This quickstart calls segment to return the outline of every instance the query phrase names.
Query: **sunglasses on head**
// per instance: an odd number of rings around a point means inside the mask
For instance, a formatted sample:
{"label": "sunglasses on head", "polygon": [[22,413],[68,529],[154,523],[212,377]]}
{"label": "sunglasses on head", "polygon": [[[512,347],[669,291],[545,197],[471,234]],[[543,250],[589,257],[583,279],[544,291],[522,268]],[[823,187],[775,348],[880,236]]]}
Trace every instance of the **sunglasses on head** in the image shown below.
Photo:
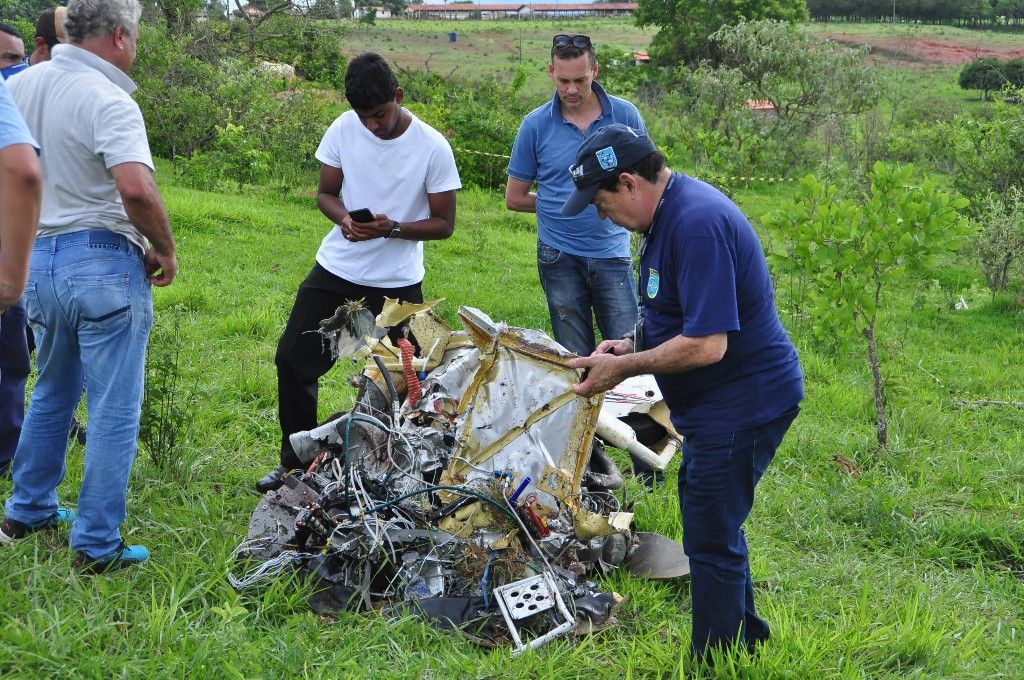
{"label": "sunglasses on head", "polygon": [[560,34],[553,37],[553,48],[560,49],[570,46],[581,49],[585,49],[591,46],[591,40],[589,36],[583,35],[574,35]]}

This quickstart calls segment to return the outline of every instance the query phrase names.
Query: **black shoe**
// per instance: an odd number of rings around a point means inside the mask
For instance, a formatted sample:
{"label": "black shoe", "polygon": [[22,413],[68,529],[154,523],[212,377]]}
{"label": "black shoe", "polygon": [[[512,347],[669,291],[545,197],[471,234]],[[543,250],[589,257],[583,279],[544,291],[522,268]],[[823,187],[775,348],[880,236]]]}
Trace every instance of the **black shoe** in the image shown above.
{"label": "black shoe", "polygon": [[9,545],[15,541],[22,539],[35,532],[46,530],[56,530],[60,524],[72,524],[76,518],[75,511],[61,507],[55,513],[45,520],[35,525],[28,525],[6,517],[0,525],[0,545]]}
{"label": "black shoe", "polygon": [[69,440],[75,440],[84,447],[86,443],[86,427],[73,417],[71,422],[71,426],[69,434]]}
{"label": "black shoe", "polygon": [[273,469],[255,483],[255,487],[258,492],[263,493],[270,491],[276,490],[282,486],[284,482],[284,478],[289,473],[290,468],[282,464]]}

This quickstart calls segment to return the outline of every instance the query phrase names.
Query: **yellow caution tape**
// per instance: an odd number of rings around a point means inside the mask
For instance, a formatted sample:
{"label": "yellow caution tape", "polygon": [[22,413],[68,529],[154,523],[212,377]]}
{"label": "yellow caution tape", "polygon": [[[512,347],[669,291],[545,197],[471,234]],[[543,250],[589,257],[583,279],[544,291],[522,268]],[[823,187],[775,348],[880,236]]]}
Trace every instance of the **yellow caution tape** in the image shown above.
{"label": "yellow caution tape", "polygon": [[[737,176],[707,175],[707,179],[722,181],[761,182],[773,183],[780,182],[789,182],[796,181],[797,178],[777,177]],[[492,153],[456,147],[452,147],[453,151],[509,160],[511,157],[508,155]]]}

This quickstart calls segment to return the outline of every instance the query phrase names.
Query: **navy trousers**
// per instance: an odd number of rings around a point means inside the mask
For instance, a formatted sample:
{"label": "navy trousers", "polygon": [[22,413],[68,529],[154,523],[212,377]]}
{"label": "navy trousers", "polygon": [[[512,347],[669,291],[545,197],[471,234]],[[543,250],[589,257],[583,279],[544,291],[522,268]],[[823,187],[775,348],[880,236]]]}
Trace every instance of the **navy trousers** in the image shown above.
{"label": "navy trousers", "polygon": [[30,363],[26,329],[26,313],[22,302],[10,307],[0,315],[0,471],[5,469],[14,456],[24,418],[26,382],[30,372]]}
{"label": "navy trousers", "polygon": [[[279,420],[282,434],[281,447],[281,463],[291,468],[304,468],[291,447],[289,436],[293,433],[312,429],[320,423],[317,417],[319,379],[336,363],[318,332],[319,321],[333,315],[338,306],[353,300],[363,300],[365,305],[375,316],[381,312],[385,297],[416,303],[424,302],[420,284],[395,288],[375,288],[349,282],[333,274],[316,263],[310,273],[300,286],[284,331],[279,341],[275,357],[278,381]],[[392,341],[396,343],[401,334],[396,330],[391,335]]]}
{"label": "navy trousers", "polygon": [[686,434],[678,479],[678,488],[683,528],[683,543],[691,566],[692,630],[691,645],[695,659],[703,660],[712,647],[724,647],[739,641],[752,651],[755,644],[768,639],[770,632],[767,622],[757,615],[748,558],[748,551],[742,526],[752,507],[755,488],[800,409],[797,405],[776,419],[749,429],[719,434]]}

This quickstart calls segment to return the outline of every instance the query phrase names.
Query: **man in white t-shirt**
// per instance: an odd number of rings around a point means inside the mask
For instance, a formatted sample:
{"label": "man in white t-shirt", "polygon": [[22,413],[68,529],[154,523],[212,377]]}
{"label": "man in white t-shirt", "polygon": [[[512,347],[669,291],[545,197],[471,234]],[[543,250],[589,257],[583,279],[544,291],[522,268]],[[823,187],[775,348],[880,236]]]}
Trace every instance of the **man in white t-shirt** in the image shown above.
{"label": "man in white t-shirt", "polygon": [[[360,300],[375,314],[381,311],[385,297],[422,303],[423,241],[449,238],[454,231],[457,189],[462,187],[451,148],[443,136],[401,106],[404,94],[387,62],[377,53],[364,53],[352,59],[345,75],[345,95],[352,109],[335,120],[325,134],[315,155],[321,163],[317,202],[320,209],[335,225],[321,243],[313,269],[300,286],[275,358],[278,374],[279,417],[282,434],[281,464],[255,483],[261,493],[278,488],[286,471],[303,467],[290,446],[289,435],[317,426],[318,381],[333,365],[334,359],[316,332],[320,320],[331,316],[344,302]],[[372,214],[371,221],[355,222],[349,212],[367,208]]]}

